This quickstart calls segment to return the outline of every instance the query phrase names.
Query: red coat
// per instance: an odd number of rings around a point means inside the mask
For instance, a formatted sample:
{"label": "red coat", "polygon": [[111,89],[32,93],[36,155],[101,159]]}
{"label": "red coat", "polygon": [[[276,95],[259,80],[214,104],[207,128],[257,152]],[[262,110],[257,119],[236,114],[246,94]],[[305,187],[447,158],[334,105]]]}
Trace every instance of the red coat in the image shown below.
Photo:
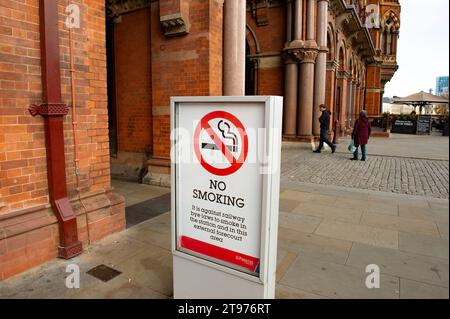
{"label": "red coat", "polygon": [[366,117],[360,117],[355,123],[352,135],[353,139],[354,137],[355,144],[362,145],[366,145],[368,142],[369,137],[371,133],[371,125],[369,121]]}

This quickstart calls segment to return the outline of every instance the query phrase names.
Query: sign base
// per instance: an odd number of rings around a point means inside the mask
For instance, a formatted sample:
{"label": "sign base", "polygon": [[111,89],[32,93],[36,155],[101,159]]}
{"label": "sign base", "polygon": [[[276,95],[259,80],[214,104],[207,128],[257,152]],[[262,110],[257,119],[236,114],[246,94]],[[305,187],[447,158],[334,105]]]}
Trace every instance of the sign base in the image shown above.
{"label": "sign base", "polygon": [[200,264],[194,261],[175,255],[173,256],[174,292],[174,299],[227,299],[231,297],[234,299],[274,299],[274,291],[270,292],[266,290],[263,284],[248,280],[242,278],[205,265]]}

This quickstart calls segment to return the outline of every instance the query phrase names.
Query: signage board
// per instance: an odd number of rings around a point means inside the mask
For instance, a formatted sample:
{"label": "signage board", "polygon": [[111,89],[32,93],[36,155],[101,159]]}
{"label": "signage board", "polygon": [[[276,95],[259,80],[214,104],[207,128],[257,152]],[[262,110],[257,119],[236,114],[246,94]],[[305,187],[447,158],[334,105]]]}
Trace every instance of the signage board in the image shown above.
{"label": "signage board", "polygon": [[391,132],[394,133],[412,134],[416,134],[416,123],[415,121],[407,120],[403,120],[397,119],[393,121]]}
{"label": "signage board", "polygon": [[[172,252],[174,256],[174,298],[236,297],[240,292],[244,298],[273,297],[276,259],[276,239],[278,219],[278,204],[281,140],[282,97],[254,96],[250,97],[175,97],[171,99],[172,147],[171,151],[172,165]],[[200,268],[204,276],[210,272],[209,285],[202,287],[189,287],[189,282]],[[229,285],[236,280],[247,283],[250,289],[237,291]]]}
{"label": "signage board", "polygon": [[417,130],[416,134],[421,135],[431,134],[431,119],[432,121],[431,115],[419,115],[417,121]]}

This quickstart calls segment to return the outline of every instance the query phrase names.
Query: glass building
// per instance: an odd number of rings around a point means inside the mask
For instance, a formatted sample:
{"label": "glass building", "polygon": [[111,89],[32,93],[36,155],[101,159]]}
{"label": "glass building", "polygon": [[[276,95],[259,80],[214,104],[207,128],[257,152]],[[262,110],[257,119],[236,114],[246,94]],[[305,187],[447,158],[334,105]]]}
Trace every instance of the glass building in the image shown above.
{"label": "glass building", "polygon": [[448,94],[449,82],[449,76],[441,76],[436,78],[436,95],[440,96],[443,94]]}

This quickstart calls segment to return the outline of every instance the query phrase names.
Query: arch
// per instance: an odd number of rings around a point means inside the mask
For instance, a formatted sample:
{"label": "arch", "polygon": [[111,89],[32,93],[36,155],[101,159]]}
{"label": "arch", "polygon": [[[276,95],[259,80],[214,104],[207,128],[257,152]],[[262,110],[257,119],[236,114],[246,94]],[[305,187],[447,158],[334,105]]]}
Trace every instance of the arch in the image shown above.
{"label": "arch", "polygon": [[260,45],[255,32],[254,31],[247,23],[246,25],[246,30],[247,28],[246,37],[246,41],[248,45],[250,50],[249,53],[251,55],[260,53]]}
{"label": "arch", "polygon": [[350,54],[349,57],[348,67],[348,71],[350,75],[352,80],[354,80],[355,72],[355,63],[353,55],[354,54]]}
{"label": "arch", "polygon": [[348,64],[347,63],[347,58],[346,45],[344,40],[343,39],[340,43],[338,51],[338,56],[339,70],[343,71],[344,69],[345,71]]}
{"label": "arch", "polygon": [[327,49],[328,47],[327,60],[330,61],[335,60],[336,58],[336,46],[335,35],[334,31],[333,26],[330,22],[327,28]]}
{"label": "arch", "polygon": [[382,31],[387,30],[392,32],[393,31],[398,31],[400,28],[400,21],[396,13],[392,10],[389,10],[383,14],[381,21],[381,25]]}

